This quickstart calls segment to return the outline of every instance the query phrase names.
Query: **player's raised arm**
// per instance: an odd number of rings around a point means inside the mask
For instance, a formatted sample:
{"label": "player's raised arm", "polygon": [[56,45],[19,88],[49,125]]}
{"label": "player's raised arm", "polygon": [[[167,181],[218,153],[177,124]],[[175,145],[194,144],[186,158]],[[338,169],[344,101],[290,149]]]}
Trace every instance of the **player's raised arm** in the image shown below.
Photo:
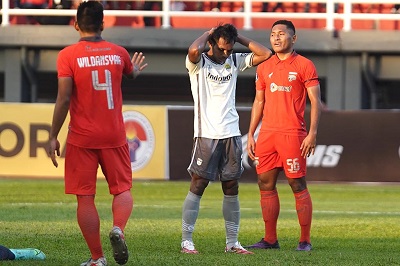
{"label": "player's raised arm", "polygon": [[214,30],[214,28],[213,28],[210,30],[205,32],[192,43],[188,49],[188,54],[189,60],[193,63],[198,63],[200,59],[201,55],[207,46],[209,39]]}
{"label": "player's raised arm", "polygon": [[266,47],[259,43],[251,39],[240,34],[238,34],[237,41],[239,43],[248,48],[254,54],[253,61],[253,66],[256,66],[271,57],[272,53],[272,51]]}

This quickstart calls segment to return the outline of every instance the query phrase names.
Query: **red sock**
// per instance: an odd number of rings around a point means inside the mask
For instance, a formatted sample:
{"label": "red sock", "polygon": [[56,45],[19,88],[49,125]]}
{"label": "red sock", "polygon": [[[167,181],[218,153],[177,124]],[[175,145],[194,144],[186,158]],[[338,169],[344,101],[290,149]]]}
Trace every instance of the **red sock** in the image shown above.
{"label": "red sock", "polygon": [[133,198],[130,190],[129,190],[114,196],[113,203],[112,202],[113,222],[113,226],[118,226],[123,232],[132,212],[133,206]]}
{"label": "red sock", "polygon": [[271,244],[275,243],[277,240],[277,222],[280,210],[280,204],[278,194],[276,189],[271,191],[260,191],[261,196],[260,205],[261,203],[262,214],[265,225],[265,233],[264,240]]}
{"label": "red sock", "polygon": [[103,252],[100,237],[100,222],[99,217],[94,201],[94,196],[77,196],[78,207],[77,208],[77,220],[83,236],[85,239],[91,254],[91,258],[95,260],[103,256]]}
{"label": "red sock", "polygon": [[302,191],[297,193],[294,193],[296,204],[296,209],[301,230],[300,241],[298,242],[303,242],[305,241],[311,244],[310,239],[311,224],[312,218],[312,202],[308,189],[306,189]]}

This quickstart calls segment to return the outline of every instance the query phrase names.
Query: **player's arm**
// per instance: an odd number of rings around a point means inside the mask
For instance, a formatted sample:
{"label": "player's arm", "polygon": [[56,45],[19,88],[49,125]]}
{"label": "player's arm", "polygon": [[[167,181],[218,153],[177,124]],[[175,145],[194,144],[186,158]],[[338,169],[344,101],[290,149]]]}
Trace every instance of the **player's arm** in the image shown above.
{"label": "player's arm", "polygon": [[271,57],[272,53],[272,51],[266,47],[255,41],[244,36],[240,34],[238,34],[237,41],[239,43],[246,47],[254,54],[252,62],[253,67],[258,65],[266,60]]}
{"label": "player's arm", "polygon": [[307,136],[304,140],[301,145],[302,154],[303,158],[315,153],[315,151],[317,134],[320,117],[321,116],[322,104],[320,94],[320,85],[309,87],[307,89],[309,99],[311,104],[310,117],[310,126],[309,131]]}
{"label": "player's arm", "polygon": [[125,76],[128,78],[133,79],[134,79],[149,65],[143,61],[146,59],[142,52],[138,53],[139,52],[135,52],[131,60],[133,67],[133,68],[132,72]]}
{"label": "player's arm", "polygon": [[188,49],[188,57],[190,61],[191,62],[195,64],[199,62],[202,54],[206,47],[209,39],[214,30],[214,27],[210,30],[205,32],[192,43]]}
{"label": "player's arm", "polygon": [[248,154],[251,160],[254,160],[255,156],[255,144],[254,135],[258,125],[262,117],[265,100],[265,91],[263,90],[256,90],[256,93],[251,112],[250,123],[248,134],[248,138],[247,147]]}
{"label": "player's arm", "polygon": [[53,115],[52,124],[49,137],[49,141],[50,145],[49,150],[49,154],[54,166],[58,168],[58,164],[56,160],[56,154],[60,157],[60,144],[57,138],[63,124],[69,111],[70,99],[72,93],[73,83],[73,79],[70,77],[62,77],[58,79],[58,92],[54,110]]}

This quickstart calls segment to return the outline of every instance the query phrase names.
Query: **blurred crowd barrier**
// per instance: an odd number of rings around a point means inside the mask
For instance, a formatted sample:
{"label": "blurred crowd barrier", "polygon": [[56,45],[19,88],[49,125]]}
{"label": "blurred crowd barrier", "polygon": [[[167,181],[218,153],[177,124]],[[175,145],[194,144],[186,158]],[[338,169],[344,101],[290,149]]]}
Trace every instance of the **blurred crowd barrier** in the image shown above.
{"label": "blurred crowd barrier", "polygon": [[[385,0],[381,1],[373,0],[288,0],[280,2],[266,2],[253,0],[239,1],[226,0],[220,1],[201,1],[197,0],[185,1],[167,0],[145,1],[118,1],[114,0],[110,1],[102,0],[105,7],[105,26],[155,27],[166,28],[210,28],[220,23],[231,23],[243,30],[269,28],[276,19],[291,19],[298,28],[336,30],[349,31],[353,29],[367,29],[394,30],[398,29],[398,21],[400,9],[400,4],[394,0]],[[81,0],[12,0],[2,0],[2,6],[0,12],[2,19],[2,26],[17,24],[73,24],[77,6]],[[35,5],[28,3],[34,1]]]}

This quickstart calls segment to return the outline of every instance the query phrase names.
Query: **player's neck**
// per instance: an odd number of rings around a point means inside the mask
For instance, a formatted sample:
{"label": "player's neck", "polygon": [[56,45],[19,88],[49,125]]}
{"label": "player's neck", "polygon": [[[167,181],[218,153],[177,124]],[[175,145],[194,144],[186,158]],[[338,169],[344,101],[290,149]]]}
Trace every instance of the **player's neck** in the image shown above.
{"label": "player's neck", "polygon": [[96,42],[101,41],[103,40],[101,36],[99,35],[87,35],[85,36],[81,36],[80,41],[89,41]]}
{"label": "player's neck", "polygon": [[292,50],[292,51],[284,53],[276,53],[277,57],[281,60],[282,60],[282,61],[287,59],[288,58],[293,54],[294,50]]}

